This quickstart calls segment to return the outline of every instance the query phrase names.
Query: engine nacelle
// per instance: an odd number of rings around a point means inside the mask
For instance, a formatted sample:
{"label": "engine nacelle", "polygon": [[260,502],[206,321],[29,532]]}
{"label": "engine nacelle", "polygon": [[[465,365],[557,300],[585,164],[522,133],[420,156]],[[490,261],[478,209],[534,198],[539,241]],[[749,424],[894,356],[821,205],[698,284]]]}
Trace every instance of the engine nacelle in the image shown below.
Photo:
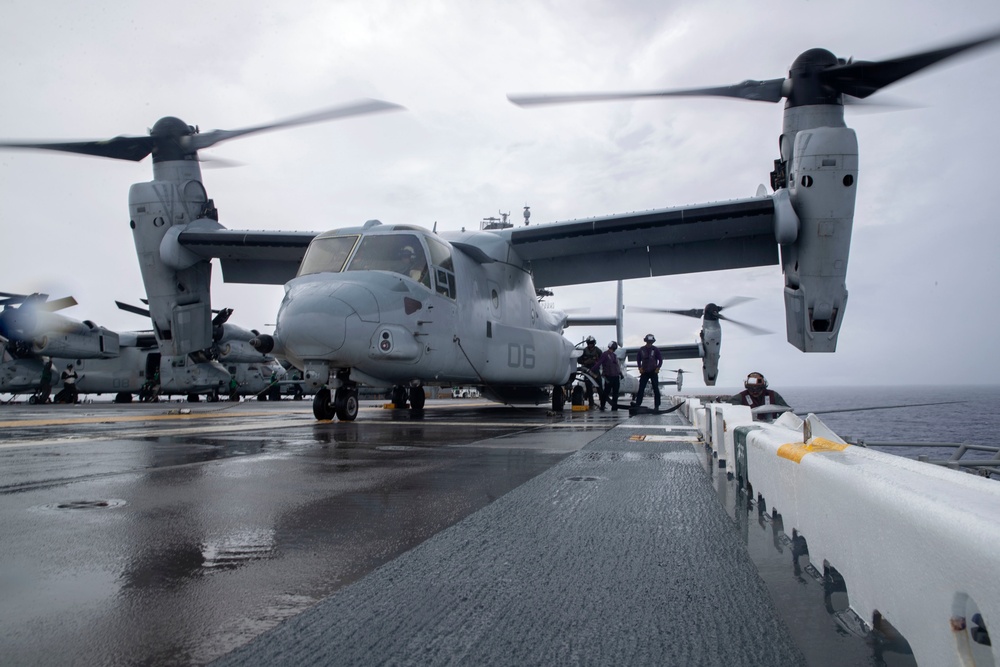
{"label": "engine nacelle", "polygon": [[212,318],[210,304],[211,264],[206,260],[200,259],[176,244],[177,227],[182,229],[195,222],[215,228],[216,222],[200,220],[211,206],[200,180],[200,172],[196,161],[179,161],[154,164],[154,174],[164,177],[149,183],[134,184],[130,189],[129,206],[133,236],[153,324],[158,340],[166,353],[180,356],[210,347],[212,343]]}
{"label": "engine nacelle", "polygon": [[[705,317],[700,335],[700,344],[703,361],[703,378],[706,386],[714,386],[718,376],[718,369],[721,352],[721,327],[718,319],[712,320]],[[678,388],[680,384],[680,376],[678,376]]]}
{"label": "engine nacelle", "polygon": [[74,359],[106,359],[118,356],[120,349],[119,334],[85,320],[82,327],[74,327],[73,331],[55,330],[42,333],[33,340],[32,349],[37,355]]}
{"label": "engine nacelle", "polygon": [[214,361],[203,361],[197,362],[188,357],[175,357],[164,355],[160,362],[160,373],[161,393],[176,393],[181,394],[216,390],[222,392],[226,391],[231,377],[227,370],[220,364]]}
{"label": "engine nacelle", "polygon": [[268,358],[252,346],[249,341],[232,340],[218,345],[218,360],[222,363],[247,363],[262,362]]}
{"label": "engine nacelle", "polygon": [[786,325],[788,341],[804,352],[834,352],[847,301],[846,276],[854,214],[858,169],[858,144],[854,131],[845,127],[820,127],[800,130],[795,134],[793,156],[788,175],[788,185],[791,202],[799,221],[797,239],[781,246],[785,288]]}
{"label": "engine nacelle", "polygon": [[36,390],[41,383],[42,367],[43,362],[38,359],[14,359],[0,363],[0,392],[19,393]]}

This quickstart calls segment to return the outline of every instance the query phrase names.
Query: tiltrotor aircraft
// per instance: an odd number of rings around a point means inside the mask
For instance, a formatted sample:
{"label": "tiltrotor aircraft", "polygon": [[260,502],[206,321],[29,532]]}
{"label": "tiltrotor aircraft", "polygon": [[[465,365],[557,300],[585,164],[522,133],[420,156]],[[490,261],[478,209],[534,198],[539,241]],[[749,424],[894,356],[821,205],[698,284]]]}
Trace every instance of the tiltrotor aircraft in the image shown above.
{"label": "tiltrotor aircraft", "polygon": [[[214,387],[208,398],[212,401],[217,400],[220,394],[228,394],[232,400],[240,396],[254,396],[266,400],[270,397],[280,399],[281,390],[287,373],[274,357],[263,354],[249,345],[250,341],[260,334],[257,330],[248,330],[229,321],[234,309],[224,308],[217,312],[212,320],[212,345],[207,349],[188,355],[217,362],[227,371],[230,377],[224,385]],[[116,305],[122,310],[150,318],[150,310],[116,300]],[[188,394],[189,401],[195,402],[199,401],[198,392]]]}
{"label": "tiltrotor aircraft", "polygon": [[45,294],[20,295],[0,293],[0,383],[0,393],[31,394],[30,402],[46,399],[39,394],[44,366],[50,363],[53,369],[51,383],[53,390],[60,386],[60,373],[69,364],[73,364],[78,375],[77,390],[82,394],[114,394],[119,402],[129,402],[159,372],[159,390],[163,393],[195,395],[225,389],[230,376],[219,364],[189,355],[173,356],[160,354],[154,336],[140,332],[116,332],[99,326],[88,320],[80,321],[54,312],[77,304],[74,298],[68,297],[50,301]]}
{"label": "tiltrotor aircraft", "polygon": [[[706,95],[785,103],[783,126],[771,181],[773,193],[735,200],[515,228],[436,233],[416,225],[368,223],[341,226],[323,233],[242,231],[223,229],[202,182],[197,150],[240,135],[334,117],[329,112],[243,130],[202,132],[173,117],[159,120],[148,137],[120,137],[101,142],[5,143],[7,147],[51,149],[137,161],[152,153],[154,181],[131,186],[129,201],[130,222],[158,339],[177,354],[207,348],[211,339],[209,286],[211,258],[220,258],[225,281],[286,285],[274,333],[256,338],[255,348],[287,359],[304,372],[304,385],[315,391],[314,412],[317,419],[356,419],[358,386],[393,387],[408,394],[412,410],[423,408],[423,385],[478,384],[504,400],[531,399],[567,383],[576,367],[573,346],[562,334],[567,314],[538,307],[537,290],[554,286],[778,264],[783,268],[787,339],[804,352],[834,352],[847,305],[846,276],[858,178],[858,141],[844,119],[844,106],[945,58],[1000,39],[997,34],[948,47],[879,62],[846,61],[823,49],[807,50],[794,61],[787,77],[720,87],[647,93],[509,97],[520,105],[662,96]],[[562,409],[563,391],[552,391],[553,408]],[[367,112],[392,106],[371,102]],[[361,113],[357,104],[346,115]]]}
{"label": "tiltrotor aircraft", "polygon": [[[744,329],[755,336],[772,333],[768,330],[738,321],[721,314],[721,310],[752,300],[748,297],[734,297],[721,306],[709,302],[704,308],[683,310],[640,307],[631,307],[630,311],[681,315],[702,318],[702,327],[695,342],[687,344],[657,344],[663,360],[703,359],[703,378],[706,386],[714,386],[717,380],[721,350],[721,320],[725,320]],[[623,341],[625,306],[623,292],[623,281],[619,280],[617,286],[617,296],[616,315],[609,317],[571,316],[565,326],[614,326],[616,331],[615,341]],[[626,371],[620,382],[619,396],[636,395],[640,378],[626,370],[629,362],[635,364],[639,347],[619,347],[616,352],[622,369]],[[676,380],[659,380],[660,385],[675,385],[681,390],[685,369],[665,370],[676,374]]]}

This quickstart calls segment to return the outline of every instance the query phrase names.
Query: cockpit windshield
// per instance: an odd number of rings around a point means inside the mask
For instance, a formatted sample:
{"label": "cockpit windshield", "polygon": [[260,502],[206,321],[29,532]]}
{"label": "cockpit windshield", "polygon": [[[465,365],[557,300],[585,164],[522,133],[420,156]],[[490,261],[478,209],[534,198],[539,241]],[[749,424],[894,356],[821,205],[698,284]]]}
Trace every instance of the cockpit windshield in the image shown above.
{"label": "cockpit windshield", "polygon": [[298,275],[306,275],[325,272],[337,273],[343,271],[348,257],[359,239],[358,235],[322,237],[316,238],[310,243],[301,263]]}
{"label": "cockpit windshield", "polygon": [[419,238],[413,234],[370,234],[363,237],[346,270],[351,271],[376,270],[390,271],[404,275],[430,288],[430,280],[426,255]]}
{"label": "cockpit windshield", "polygon": [[[406,233],[346,235],[314,238],[303,257],[298,276],[325,272],[336,273],[347,271],[364,271],[375,270],[388,271],[404,275],[430,288],[431,281],[426,252],[418,235]],[[450,256],[447,256],[447,268],[451,269]]]}

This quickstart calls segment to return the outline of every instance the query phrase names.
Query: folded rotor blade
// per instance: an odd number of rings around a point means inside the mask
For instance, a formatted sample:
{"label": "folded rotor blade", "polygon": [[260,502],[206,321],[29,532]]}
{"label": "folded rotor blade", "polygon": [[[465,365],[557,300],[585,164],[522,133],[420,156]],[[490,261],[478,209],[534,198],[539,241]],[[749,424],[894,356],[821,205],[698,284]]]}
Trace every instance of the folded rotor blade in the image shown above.
{"label": "folded rotor blade", "polygon": [[38,307],[48,312],[54,312],[77,305],[78,302],[71,296],[61,298],[50,301],[46,301]]}
{"label": "folded rotor blade", "polygon": [[124,311],[146,317],[150,317],[150,312],[149,310],[118,301],[116,300],[115,302],[118,308]]}

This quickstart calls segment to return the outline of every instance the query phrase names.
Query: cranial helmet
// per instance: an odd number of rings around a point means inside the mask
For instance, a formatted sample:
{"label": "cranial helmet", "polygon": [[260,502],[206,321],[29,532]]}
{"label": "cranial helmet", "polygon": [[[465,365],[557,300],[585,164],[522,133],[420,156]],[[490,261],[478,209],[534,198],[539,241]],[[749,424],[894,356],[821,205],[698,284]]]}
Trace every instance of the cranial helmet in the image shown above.
{"label": "cranial helmet", "polygon": [[747,390],[758,390],[762,391],[767,388],[768,384],[764,376],[758,372],[751,372],[746,379],[744,385]]}
{"label": "cranial helmet", "polygon": [[645,342],[652,343],[656,340],[653,334],[647,334],[643,339]]}
{"label": "cranial helmet", "polygon": [[586,339],[586,343],[589,345],[594,344],[596,343],[596,339],[592,336],[588,336]]}
{"label": "cranial helmet", "polygon": [[612,341],[608,344],[608,348],[612,350],[616,350],[618,348],[618,344],[616,341]]}
{"label": "cranial helmet", "polygon": [[416,254],[414,250],[411,246],[408,245],[401,248],[400,249],[397,254],[399,259],[412,259],[416,257]]}
{"label": "cranial helmet", "polygon": [[71,369],[73,368],[73,364],[71,362],[69,365],[68,363],[66,369]]}

